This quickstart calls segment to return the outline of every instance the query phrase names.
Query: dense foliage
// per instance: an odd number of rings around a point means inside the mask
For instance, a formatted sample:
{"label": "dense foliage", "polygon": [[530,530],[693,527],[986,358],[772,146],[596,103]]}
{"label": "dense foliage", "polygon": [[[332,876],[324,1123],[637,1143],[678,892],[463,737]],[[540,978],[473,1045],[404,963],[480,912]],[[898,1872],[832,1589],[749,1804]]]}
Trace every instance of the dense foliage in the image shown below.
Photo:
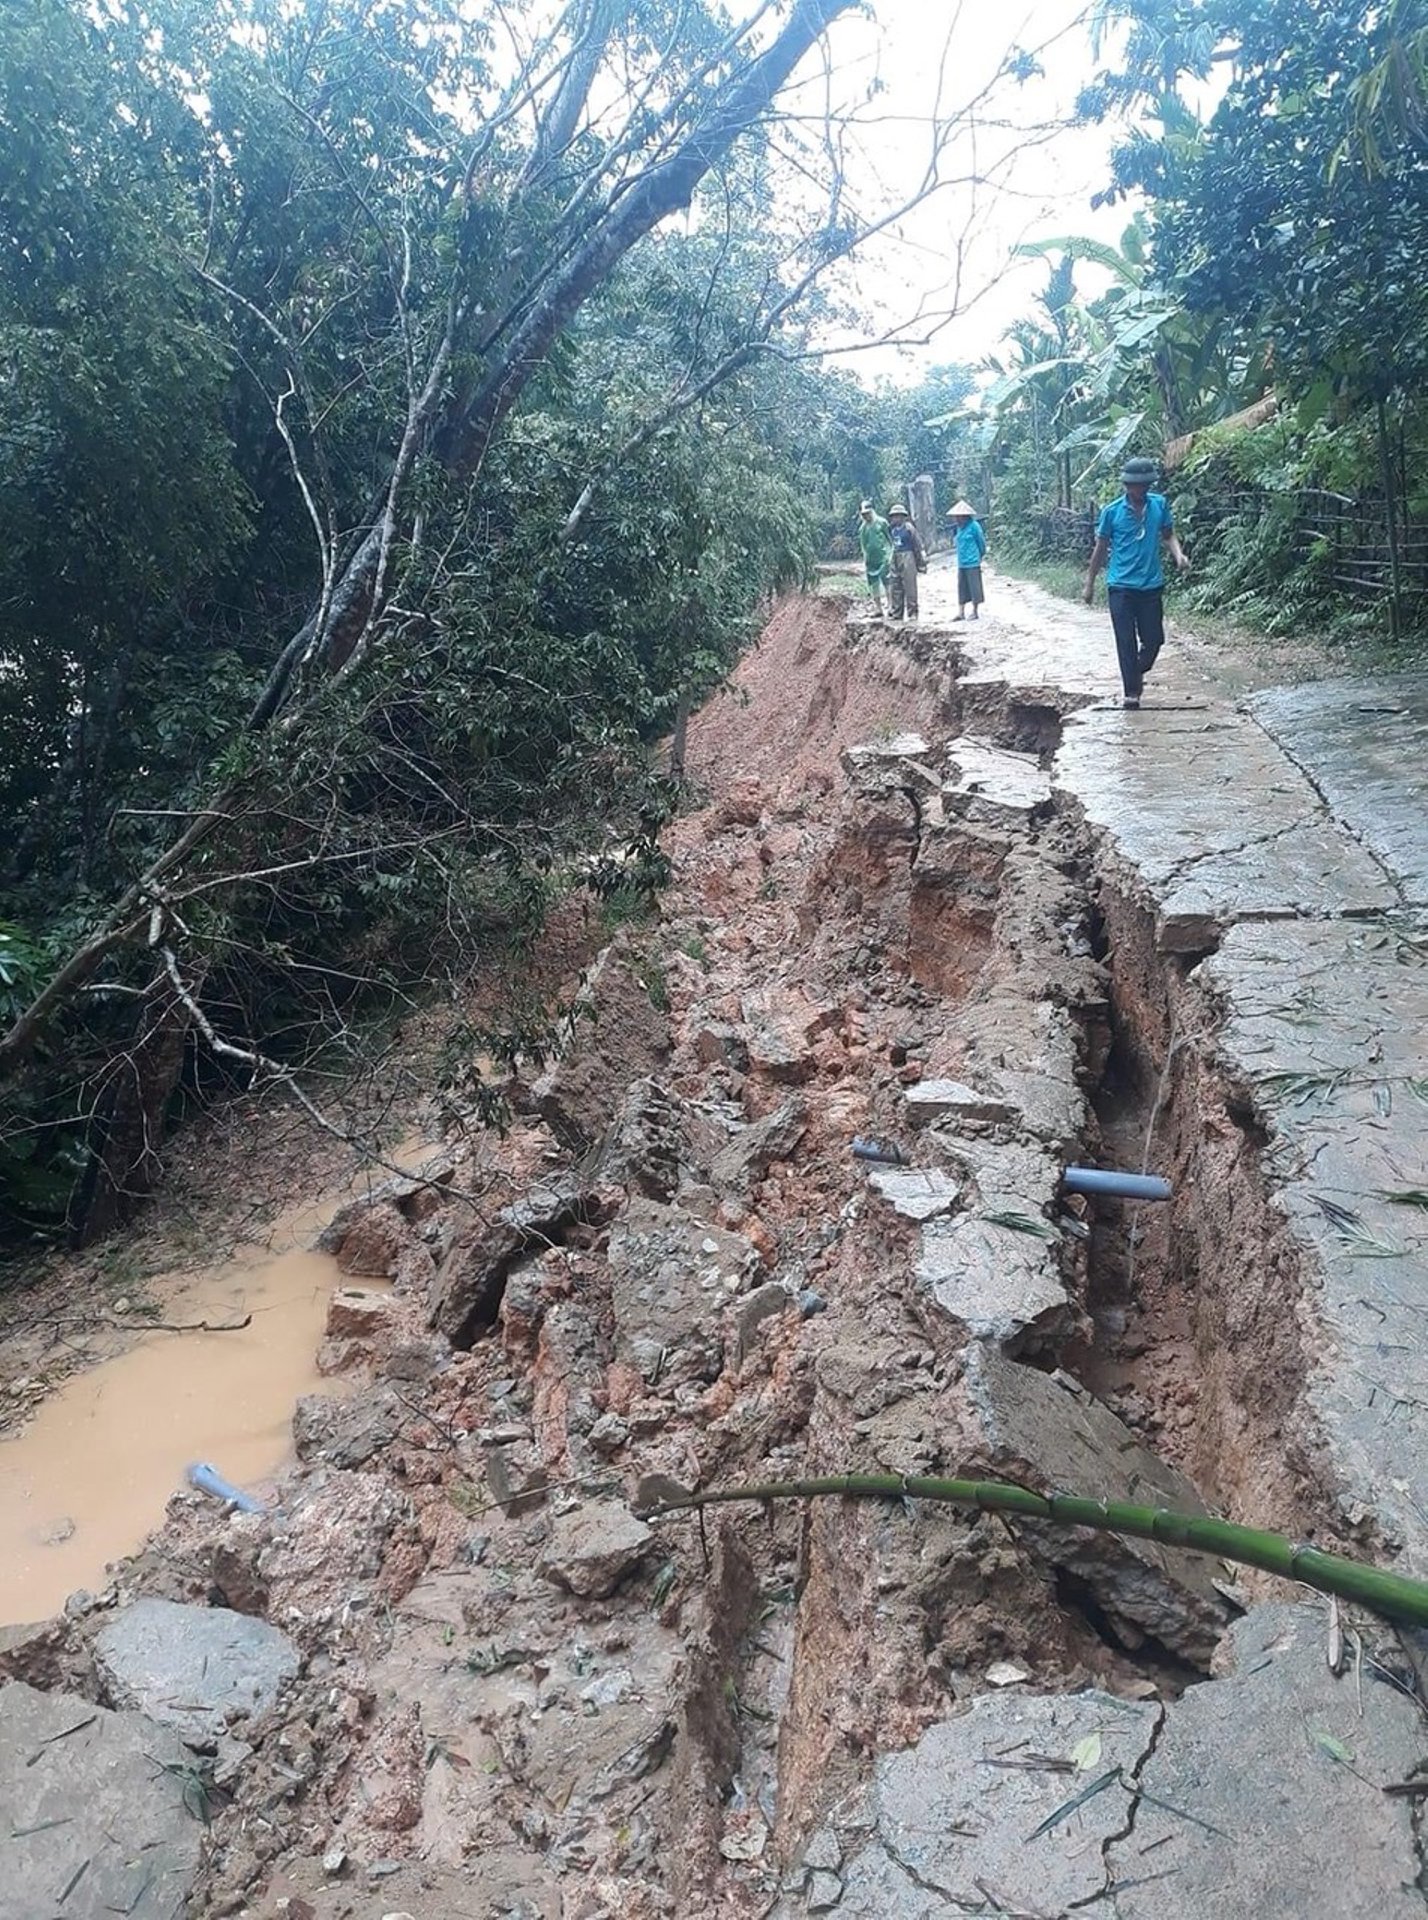
{"label": "dense foliage", "polygon": [[[1118,250],[1075,239],[1041,246],[1055,262],[1041,312],[1018,331],[988,398],[1008,524],[1031,530],[1038,510],[1104,494],[1125,450],[1169,451],[1184,468],[1183,491],[1220,558],[1220,602],[1275,593],[1280,618],[1323,605],[1325,581],[1315,573],[1315,548],[1288,504],[1215,516],[1215,496],[1325,488],[1372,503],[1383,525],[1381,558],[1364,563],[1391,585],[1388,544],[1402,545],[1406,522],[1428,518],[1428,279],[1428,155],[1423,142],[1425,30],[1420,7],[1341,0],[1108,0],[1102,25],[1122,58],[1083,94],[1086,115],[1127,117],[1104,200],[1143,199]],[[1217,106],[1202,123],[1185,104],[1185,80],[1226,77]],[[1407,619],[1428,617],[1420,585],[1404,566],[1393,610]],[[1089,301],[1076,297],[1072,275],[1088,259],[1110,274],[1109,290]],[[1272,394],[1279,410],[1272,424],[1254,410],[1240,428],[1223,424]]]}
{"label": "dense foliage", "polygon": [[816,539],[791,401],[820,297],[816,270],[854,244],[812,200],[785,208],[775,191],[767,103],[846,0],[794,0],[755,28],[733,28],[718,6],[590,0],[512,20],[430,0],[346,0],[300,9],[260,1],[22,0],[0,12],[0,836],[7,887],[0,933],[1,1203],[20,1226],[64,1210],[93,1230],[147,1183],[153,1135],[186,1054],[246,1076],[351,1045],[362,997],[476,969],[492,940],[528,925],[562,866],[610,822],[639,837],[664,806],[649,749],[685,702],[727,672],[771,592],[806,575]]}

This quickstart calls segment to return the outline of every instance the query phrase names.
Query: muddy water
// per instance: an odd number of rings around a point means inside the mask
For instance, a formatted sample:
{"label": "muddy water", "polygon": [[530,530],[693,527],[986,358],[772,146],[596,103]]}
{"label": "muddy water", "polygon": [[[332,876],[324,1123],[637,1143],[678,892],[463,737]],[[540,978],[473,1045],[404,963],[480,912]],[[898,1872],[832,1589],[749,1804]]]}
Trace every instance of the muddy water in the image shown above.
{"label": "muddy water", "polygon": [[330,1293],[339,1276],[335,1259],[306,1250],[345,1194],[280,1217],[266,1247],[202,1272],[167,1276],[146,1282],[145,1293],[160,1303],[160,1318],[172,1322],[252,1320],[242,1331],[144,1334],[129,1350],[69,1380],[52,1395],[20,1435],[0,1444],[0,1623],[33,1622],[57,1610],[76,1587],[101,1588],[107,1563],[133,1552],[160,1520],[190,1461],[207,1460],[238,1486],[251,1487],[279,1468],[291,1451],[291,1418],[296,1398],[322,1384],[314,1366]]}

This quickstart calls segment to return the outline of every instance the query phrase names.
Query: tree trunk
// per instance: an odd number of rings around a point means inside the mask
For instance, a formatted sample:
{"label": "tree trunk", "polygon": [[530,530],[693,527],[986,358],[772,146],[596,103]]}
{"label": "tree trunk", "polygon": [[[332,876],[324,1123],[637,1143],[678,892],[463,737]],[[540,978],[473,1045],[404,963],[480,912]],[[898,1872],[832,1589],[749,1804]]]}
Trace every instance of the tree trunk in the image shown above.
{"label": "tree trunk", "polygon": [[108,1077],[91,1122],[89,1159],[71,1207],[71,1229],[75,1245],[87,1246],[124,1221],[158,1183],[163,1170],[158,1151],[164,1134],[165,1111],[182,1073],[190,1018],[165,975],[157,974],[144,997],[131,1049],[109,1064]]}
{"label": "tree trunk", "polygon": [[1388,553],[1390,570],[1390,617],[1391,637],[1396,644],[1401,638],[1402,610],[1402,579],[1397,517],[1397,492],[1385,399],[1377,400],[1377,423],[1382,479],[1384,488]]}

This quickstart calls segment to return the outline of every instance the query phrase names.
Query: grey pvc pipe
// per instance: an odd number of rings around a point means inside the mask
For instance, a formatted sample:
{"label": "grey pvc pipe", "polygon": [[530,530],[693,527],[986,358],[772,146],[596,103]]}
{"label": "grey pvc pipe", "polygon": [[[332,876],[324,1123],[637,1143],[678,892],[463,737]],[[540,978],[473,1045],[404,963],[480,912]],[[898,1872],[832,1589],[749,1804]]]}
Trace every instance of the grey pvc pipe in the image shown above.
{"label": "grey pvc pipe", "polygon": [[1065,1191],[1093,1195],[1104,1195],[1133,1200],[1168,1201],[1173,1193],[1170,1182],[1160,1177],[1114,1170],[1069,1166],[1064,1171],[1063,1184]]}

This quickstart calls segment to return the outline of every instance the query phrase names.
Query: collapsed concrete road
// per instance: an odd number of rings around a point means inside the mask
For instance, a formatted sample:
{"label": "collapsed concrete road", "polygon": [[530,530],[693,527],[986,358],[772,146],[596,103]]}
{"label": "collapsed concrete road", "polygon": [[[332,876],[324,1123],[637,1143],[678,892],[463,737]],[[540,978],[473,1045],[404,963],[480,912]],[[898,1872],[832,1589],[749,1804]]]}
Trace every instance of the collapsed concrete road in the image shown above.
{"label": "collapsed concrete road", "polygon": [[[1118,709],[1105,621],[998,582],[991,617],[954,637],[936,569],[921,628],[892,631],[823,601],[787,601],[723,700],[690,724],[689,770],[704,800],[666,835],[675,878],[654,919],[586,940],[585,1007],[561,1059],[510,1081],[513,1130],[344,1212],[326,1242],[355,1280],[333,1296],[322,1363],[340,1385],[298,1409],[298,1461],[263,1514],[228,1518],[183,1492],[151,1549],[57,1623],[0,1642],[14,1713],[91,1711],[203,1794],[207,1826],[180,1800],[142,1807],[187,1913],[269,1920],[540,1920],[1101,1913],[1122,1920],[1406,1914],[1424,1907],[1418,1823],[1428,1742],[1414,1638],[1178,1549],[924,1504],[780,1503],[645,1524],[629,1501],[649,1475],[699,1487],[852,1470],[977,1476],[1222,1514],[1425,1571],[1419,1322],[1428,1298],[1421,1149],[1428,1126],[1427,977],[1412,910],[1427,858],[1404,822],[1371,834],[1339,742],[1321,781],[1323,706],[1237,701],[1206,658],[1171,648],[1139,714]],[[1071,1161],[1165,1174],[1170,1202],[1131,1207],[1066,1194],[1060,1172]],[[75,1868],[49,1826],[11,1842],[45,1899]],[[55,1913],[98,1920],[120,1883],[88,1868]],[[90,1776],[77,1767],[57,1815],[77,1830]]]}

